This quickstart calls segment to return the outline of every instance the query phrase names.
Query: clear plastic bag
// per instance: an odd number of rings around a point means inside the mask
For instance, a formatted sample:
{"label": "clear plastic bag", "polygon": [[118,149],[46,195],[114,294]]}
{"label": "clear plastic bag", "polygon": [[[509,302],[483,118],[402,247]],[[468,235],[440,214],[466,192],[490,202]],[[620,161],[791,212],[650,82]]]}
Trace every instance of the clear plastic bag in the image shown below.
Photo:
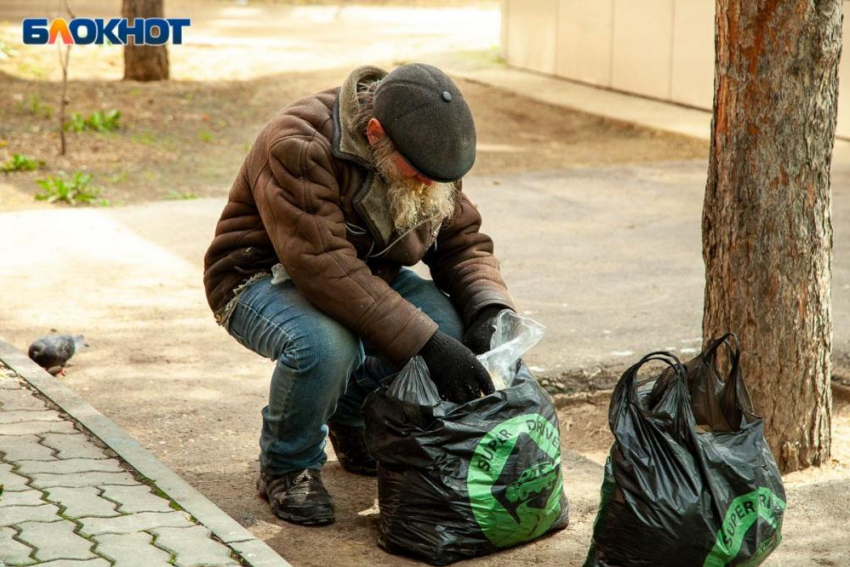
{"label": "clear plastic bag", "polygon": [[518,360],[541,340],[545,332],[545,327],[536,321],[506,309],[500,312],[495,321],[495,330],[491,338],[491,350],[477,357],[484,367],[488,370],[496,390],[500,390],[510,386],[510,382],[516,374],[514,369]]}

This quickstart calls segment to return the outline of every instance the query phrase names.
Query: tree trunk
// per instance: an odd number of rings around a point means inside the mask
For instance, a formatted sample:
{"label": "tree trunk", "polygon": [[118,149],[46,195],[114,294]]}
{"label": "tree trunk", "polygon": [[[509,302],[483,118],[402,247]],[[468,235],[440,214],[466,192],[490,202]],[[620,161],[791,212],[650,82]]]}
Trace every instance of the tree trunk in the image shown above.
{"label": "tree trunk", "polygon": [[[128,42],[124,49],[124,80],[151,81],[166,80],[169,76],[169,64],[166,46],[134,45],[132,38],[128,38]],[[164,18],[164,0],[123,0],[122,15],[132,25],[134,18]]]}
{"label": "tree trunk", "polygon": [[782,471],[791,471],[827,462],[830,454],[831,412],[831,359],[832,331],[830,290],[833,230],[831,220],[830,167],[836,125],[838,70],[842,41],[842,0],[716,0],[716,77],[709,170],[703,213],[703,252],[706,269],[705,307],[703,325],[704,342],[728,330],[738,333],[744,354],[741,365],[758,413],[764,417],[766,436]]}
{"label": "tree trunk", "polygon": [[69,100],[67,94],[68,75],[71,45],[60,45],[59,50],[60,63],[62,70],[62,84],[60,105],[59,120],[60,152],[60,156],[65,156],[67,149],[65,128],[66,126],[66,111]]}

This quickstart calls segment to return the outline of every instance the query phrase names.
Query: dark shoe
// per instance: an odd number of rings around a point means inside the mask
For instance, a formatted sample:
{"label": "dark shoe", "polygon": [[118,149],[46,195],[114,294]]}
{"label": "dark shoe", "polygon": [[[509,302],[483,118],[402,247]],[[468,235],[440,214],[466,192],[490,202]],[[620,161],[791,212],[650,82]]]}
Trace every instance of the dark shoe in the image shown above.
{"label": "dark shoe", "polygon": [[332,498],[323,485],[320,470],[306,469],[279,476],[270,476],[262,472],[257,482],[257,488],[261,497],[267,500],[276,516],[288,522],[304,525],[320,525],[329,524],[334,521],[334,506]]}
{"label": "dark shoe", "polygon": [[375,476],[377,472],[377,462],[369,454],[365,440],[364,429],[336,424],[329,424],[329,436],[335,452],[340,463],[345,470],[349,472],[366,476]]}

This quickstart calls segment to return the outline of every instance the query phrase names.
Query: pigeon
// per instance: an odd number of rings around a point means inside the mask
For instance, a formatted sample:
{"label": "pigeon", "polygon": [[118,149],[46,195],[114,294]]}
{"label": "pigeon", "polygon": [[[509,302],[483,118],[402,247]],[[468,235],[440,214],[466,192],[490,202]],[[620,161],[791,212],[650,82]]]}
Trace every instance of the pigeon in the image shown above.
{"label": "pigeon", "polygon": [[33,342],[30,346],[28,352],[29,358],[53,375],[63,375],[65,365],[73,355],[89,346],[83,335],[74,336],[63,334],[55,334],[43,337]]}

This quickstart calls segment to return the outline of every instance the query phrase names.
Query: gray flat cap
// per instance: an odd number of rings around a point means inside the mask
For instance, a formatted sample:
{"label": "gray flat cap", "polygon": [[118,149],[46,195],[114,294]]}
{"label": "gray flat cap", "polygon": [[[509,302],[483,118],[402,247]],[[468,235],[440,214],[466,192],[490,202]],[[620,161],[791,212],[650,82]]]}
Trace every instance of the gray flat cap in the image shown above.
{"label": "gray flat cap", "polygon": [[430,65],[414,63],[398,67],[383,78],[376,90],[374,103],[375,115],[399,152],[412,167],[428,178],[440,182],[451,182],[462,178],[474,164],[476,152],[476,133],[471,111],[457,86],[444,72]]}

